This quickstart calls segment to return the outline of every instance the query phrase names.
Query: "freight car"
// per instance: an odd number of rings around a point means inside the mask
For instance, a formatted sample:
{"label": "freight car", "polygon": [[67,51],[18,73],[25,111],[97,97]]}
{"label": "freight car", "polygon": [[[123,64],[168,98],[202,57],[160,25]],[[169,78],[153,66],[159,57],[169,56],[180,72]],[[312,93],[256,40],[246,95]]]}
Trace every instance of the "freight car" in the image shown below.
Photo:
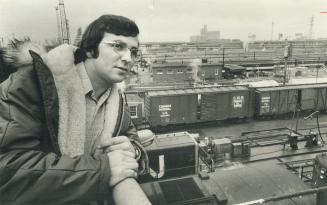
{"label": "freight car", "polygon": [[255,89],[255,117],[276,116],[280,116],[289,113],[293,113],[299,111],[310,111],[315,110],[326,111],[327,107],[327,84],[314,84],[310,85],[306,85],[286,86],[265,88],[261,88]]}
{"label": "freight car", "polygon": [[265,116],[280,115],[295,111],[297,105],[299,101],[298,97],[298,89],[291,87],[273,87],[269,88],[262,88],[256,89],[256,102],[255,104],[260,106],[255,106],[255,112],[256,116],[264,117]]}
{"label": "freight car", "polygon": [[150,125],[155,127],[158,126],[164,126],[174,124],[187,124],[212,121],[219,120],[223,120],[235,118],[243,118],[252,117],[253,114],[252,97],[250,90],[246,87],[242,86],[235,86],[231,87],[212,87],[180,89],[160,91],[148,91],[145,95],[145,116]]}
{"label": "freight car", "polygon": [[[138,126],[146,124],[153,128],[162,127],[173,125],[191,124],[232,119],[263,118],[270,117],[278,117],[300,111],[307,111],[318,110],[324,112],[327,110],[327,84],[312,84],[310,85],[296,85],[280,86],[260,88],[250,88],[246,86],[212,87],[206,87],[162,90],[153,90],[138,92],[127,92],[126,95],[133,115],[134,123]],[[134,97],[130,95],[138,95]]]}
{"label": "freight car", "polygon": [[301,92],[299,92],[301,107],[302,110],[313,110],[326,111],[327,109],[327,84],[314,84],[316,85],[311,85],[303,86],[299,91]]}

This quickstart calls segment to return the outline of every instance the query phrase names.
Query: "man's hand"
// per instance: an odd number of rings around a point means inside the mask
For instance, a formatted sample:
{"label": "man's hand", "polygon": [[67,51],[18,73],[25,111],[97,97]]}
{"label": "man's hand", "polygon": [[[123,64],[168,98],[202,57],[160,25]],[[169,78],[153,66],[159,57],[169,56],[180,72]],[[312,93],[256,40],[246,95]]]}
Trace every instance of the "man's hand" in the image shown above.
{"label": "man's hand", "polygon": [[107,153],[112,151],[119,150],[128,151],[134,153],[134,157],[135,155],[135,150],[129,139],[125,136],[116,136],[118,137],[114,137],[106,141],[102,142],[101,143],[98,147],[98,149],[104,149]]}
{"label": "man's hand", "polygon": [[127,178],[136,178],[137,176],[138,164],[134,157],[135,157],[135,154],[128,151],[118,150],[114,150],[116,151],[110,151],[107,155],[109,159],[109,160],[111,175],[109,183],[110,187],[114,186],[121,181]]}
{"label": "man's hand", "polygon": [[97,148],[97,150],[102,150],[101,152],[107,153],[109,160],[111,175],[109,183],[110,186],[114,186],[121,181],[127,178],[132,177],[136,179],[138,170],[138,164],[135,158],[135,150],[129,139],[125,136],[117,136],[102,142]]}

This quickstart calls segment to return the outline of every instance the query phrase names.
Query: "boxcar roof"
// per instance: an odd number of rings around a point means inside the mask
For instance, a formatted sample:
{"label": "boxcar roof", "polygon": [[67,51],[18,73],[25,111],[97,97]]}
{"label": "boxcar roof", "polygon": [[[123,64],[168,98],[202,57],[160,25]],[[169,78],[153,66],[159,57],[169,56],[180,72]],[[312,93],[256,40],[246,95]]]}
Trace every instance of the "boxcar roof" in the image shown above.
{"label": "boxcar roof", "polygon": [[308,85],[298,85],[286,86],[276,87],[262,88],[258,88],[257,91],[270,91],[287,90],[304,89],[311,88],[322,88],[326,87],[327,89],[327,84],[310,84]]}
{"label": "boxcar roof", "polygon": [[141,97],[140,96],[138,93],[125,93],[126,98],[127,102],[140,102],[140,103],[144,102],[144,99]]}
{"label": "boxcar roof", "polygon": [[156,64],[154,64],[153,63],[152,68],[160,68],[175,67],[186,67],[190,65],[190,63],[188,62],[168,62],[170,63],[158,64],[160,63]]}
{"label": "boxcar roof", "polygon": [[[154,69],[163,69],[167,68],[172,69],[177,68],[175,69],[184,68],[190,67],[191,69],[191,62],[185,62],[181,63],[177,62],[170,62],[172,63],[158,64],[153,64],[152,67]],[[223,65],[220,63],[202,63],[197,66],[201,68],[210,67],[220,67]]]}
{"label": "boxcar roof", "polygon": [[224,67],[230,70],[234,71],[241,70],[245,70],[246,68],[242,66],[233,64],[225,64]]}
{"label": "boxcar roof", "polygon": [[247,87],[241,86],[235,86],[231,87],[217,87],[193,88],[177,89],[165,90],[153,91],[149,91],[146,93],[150,96],[163,96],[182,95],[194,94],[213,93],[219,93],[230,92],[243,91],[247,91],[248,89]]}

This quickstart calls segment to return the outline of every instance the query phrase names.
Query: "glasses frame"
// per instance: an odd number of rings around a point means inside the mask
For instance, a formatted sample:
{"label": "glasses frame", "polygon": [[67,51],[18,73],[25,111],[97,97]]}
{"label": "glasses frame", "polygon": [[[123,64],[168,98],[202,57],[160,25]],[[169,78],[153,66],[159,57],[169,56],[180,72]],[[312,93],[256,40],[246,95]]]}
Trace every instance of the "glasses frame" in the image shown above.
{"label": "glasses frame", "polygon": [[142,55],[141,51],[137,48],[133,47],[134,48],[128,48],[127,44],[123,42],[117,41],[108,41],[104,42],[104,43],[111,46],[115,52],[121,56],[125,55],[128,49],[130,51],[131,59],[134,61],[132,62],[136,62],[142,59]]}

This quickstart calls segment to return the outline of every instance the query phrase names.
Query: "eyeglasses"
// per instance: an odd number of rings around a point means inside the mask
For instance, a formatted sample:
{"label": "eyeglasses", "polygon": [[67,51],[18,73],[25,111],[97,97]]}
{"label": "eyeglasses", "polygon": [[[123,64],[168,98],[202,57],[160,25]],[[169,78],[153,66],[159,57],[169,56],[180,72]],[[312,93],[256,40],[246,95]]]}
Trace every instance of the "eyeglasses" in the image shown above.
{"label": "eyeglasses", "polygon": [[103,42],[106,44],[110,45],[116,53],[117,53],[122,56],[128,51],[126,50],[130,50],[132,60],[135,61],[137,61],[141,59],[142,55],[141,51],[137,48],[128,48],[128,47],[125,43],[121,42],[116,42],[112,41],[114,42]]}

